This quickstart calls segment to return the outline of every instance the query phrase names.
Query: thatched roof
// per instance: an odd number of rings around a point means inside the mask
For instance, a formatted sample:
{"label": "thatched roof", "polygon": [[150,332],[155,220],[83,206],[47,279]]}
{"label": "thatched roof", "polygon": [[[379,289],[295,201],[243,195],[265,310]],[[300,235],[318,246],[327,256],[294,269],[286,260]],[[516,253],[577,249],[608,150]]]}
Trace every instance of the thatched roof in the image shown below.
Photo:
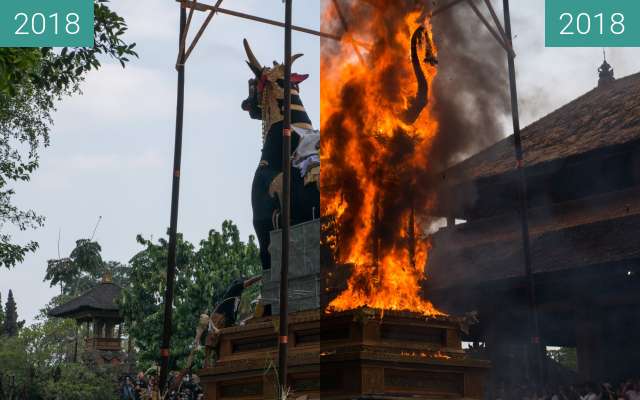
{"label": "thatched roof", "polygon": [[[521,131],[522,144],[524,152],[525,165],[529,167],[555,160],[586,153],[600,148],[624,144],[640,140],[640,73],[636,73],[592,90],[528,126]],[[498,142],[446,171],[446,180],[449,185],[465,181],[499,175],[515,169],[513,135]]]}
{"label": "thatched roof", "polygon": [[55,308],[49,312],[49,315],[55,317],[66,317],[73,318],[80,315],[86,315],[93,312],[106,312],[117,316],[119,308],[115,301],[119,296],[121,292],[121,288],[116,284],[109,282],[103,282],[81,295]]}

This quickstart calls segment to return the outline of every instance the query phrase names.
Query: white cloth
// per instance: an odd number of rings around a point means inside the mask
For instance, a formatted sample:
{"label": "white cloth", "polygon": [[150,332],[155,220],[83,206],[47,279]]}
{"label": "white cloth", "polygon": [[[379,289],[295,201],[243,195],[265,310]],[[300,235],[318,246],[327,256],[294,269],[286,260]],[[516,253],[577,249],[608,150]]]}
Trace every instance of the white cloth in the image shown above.
{"label": "white cloth", "polygon": [[308,171],[312,168],[320,165],[320,159],[319,155],[313,155],[303,159],[297,163],[294,160],[294,166],[300,170],[301,177],[305,177]]}
{"label": "white cloth", "polygon": [[305,176],[311,168],[320,165],[320,157],[319,153],[320,145],[320,131],[316,130],[297,127],[294,126],[293,129],[298,135],[300,139],[298,145],[293,154],[293,166],[300,170],[301,177]]}

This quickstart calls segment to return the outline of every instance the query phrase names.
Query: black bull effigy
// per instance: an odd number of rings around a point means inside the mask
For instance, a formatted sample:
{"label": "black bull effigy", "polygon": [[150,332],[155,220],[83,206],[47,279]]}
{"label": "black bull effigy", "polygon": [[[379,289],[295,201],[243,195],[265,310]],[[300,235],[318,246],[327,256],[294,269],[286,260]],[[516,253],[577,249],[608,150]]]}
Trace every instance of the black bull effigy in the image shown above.
{"label": "black bull effigy", "polygon": [[[284,99],[284,65],[274,62],[272,67],[263,67],[258,61],[245,39],[244,44],[248,59],[247,63],[255,76],[249,82],[249,97],[242,102],[242,109],[248,112],[253,119],[263,120],[263,145],[261,159],[252,182],[252,194],[253,222],[260,247],[261,262],[263,269],[270,269],[269,245],[270,241],[270,231],[278,228],[282,201],[282,182]],[[294,167],[291,174],[291,224],[295,225],[318,217],[320,208],[319,182],[320,178],[319,132],[314,130],[299,95],[299,84],[306,79],[307,75],[292,74],[291,83],[291,120],[293,131],[291,138],[291,147]],[[292,63],[302,55],[293,55]]]}

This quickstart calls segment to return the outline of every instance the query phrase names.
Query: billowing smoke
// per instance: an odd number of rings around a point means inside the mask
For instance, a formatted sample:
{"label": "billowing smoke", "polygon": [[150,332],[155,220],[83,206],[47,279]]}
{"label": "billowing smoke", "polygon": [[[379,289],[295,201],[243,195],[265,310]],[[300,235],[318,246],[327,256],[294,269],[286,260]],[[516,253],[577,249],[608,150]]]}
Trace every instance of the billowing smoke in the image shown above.
{"label": "billowing smoke", "polygon": [[434,113],[440,124],[439,132],[433,145],[432,160],[436,167],[444,168],[494,143],[502,137],[504,127],[500,123],[510,110],[508,92],[508,82],[506,53],[484,26],[468,5],[464,2],[437,15],[432,19],[435,40],[439,49],[440,66],[438,76],[434,83]]}

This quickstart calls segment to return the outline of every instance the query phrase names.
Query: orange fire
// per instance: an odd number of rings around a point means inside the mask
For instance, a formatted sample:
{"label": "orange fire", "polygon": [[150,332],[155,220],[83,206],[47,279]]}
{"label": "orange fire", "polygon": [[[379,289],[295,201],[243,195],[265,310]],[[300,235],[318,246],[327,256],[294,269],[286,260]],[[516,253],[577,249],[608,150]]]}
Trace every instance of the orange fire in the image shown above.
{"label": "orange fire", "polygon": [[[417,80],[412,66],[411,53],[411,35],[422,25],[432,38],[428,11],[416,6],[407,7],[395,1],[362,1],[338,2],[343,5],[342,14],[348,17],[349,30],[340,42],[323,39],[321,57],[321,107],[322,153],[321,198],[323,215],[332,217],[336,228],[334,253],[339,264],[353,264],[353,271],[346,290],[330,303],[328,311],[343,311],[362,307],[419,312],[425,315],[443,315],[432,304],[421,296],[421,282],[424,278],[430,244],[423,234],[428,221],[424,212],[433,206],[433,199],[424,188],[425,182],[421,178],[429,172],[429,153],[439,125],[430,110],[435,99],[429,95],[429,104],[414,123],[408,124],[400,117],[416,94]],[[326,1],[322,20],[323,30],[339,32],[344,28],[333,3]],[[437,72],[436,67],[422,62],[422,69],[430,88]]]}
{"label": "orange fire", "polygon": [[451,356],[449,356],[438,350],[438,351],[431,353],[430,353],[423,351],[419,352],[411,351],[412,352],[407,351],[403,351],[400,353],[402,357],[403,356],[411,357],[432,358],[446,360],[451,359]]}

